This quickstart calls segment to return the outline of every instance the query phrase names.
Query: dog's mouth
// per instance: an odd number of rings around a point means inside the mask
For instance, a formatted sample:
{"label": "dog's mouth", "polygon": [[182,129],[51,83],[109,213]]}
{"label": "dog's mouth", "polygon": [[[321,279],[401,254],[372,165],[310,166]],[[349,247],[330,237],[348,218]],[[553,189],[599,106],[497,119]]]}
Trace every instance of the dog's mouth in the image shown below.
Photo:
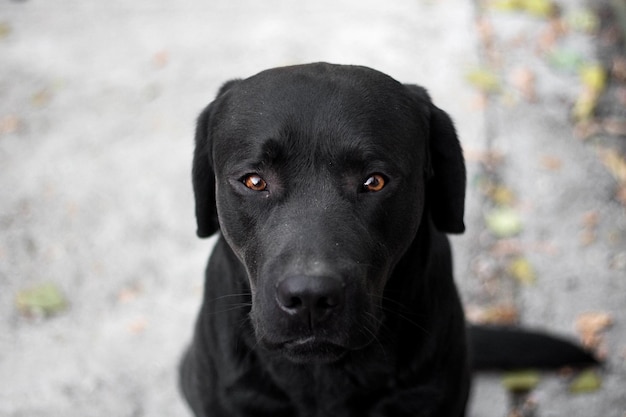
{"label": "dog's mouth", "polygon": [[297,363],[330,363],[338,361],[346,355],[349,349],[345,347],[319,338],[315,336],[307,336],[282,343],[278,348],[285,357],[291,361]]}

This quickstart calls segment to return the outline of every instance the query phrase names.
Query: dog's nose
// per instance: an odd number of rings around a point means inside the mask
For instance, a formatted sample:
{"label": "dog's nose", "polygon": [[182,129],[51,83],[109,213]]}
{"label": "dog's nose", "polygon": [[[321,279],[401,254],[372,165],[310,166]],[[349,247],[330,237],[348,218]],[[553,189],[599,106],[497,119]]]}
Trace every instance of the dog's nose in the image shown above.
{"label": "dog's nose", "polygon": [[344,304],[344,289],[345,285],[339,280],[331,277],[319,276],[293,275],[283,280],[278,285],[276,291],[276,296],[279,307],[287,313],[298,318],[303,321],[311,328],[315,326],[326,319],[333,311],[337,311]]}

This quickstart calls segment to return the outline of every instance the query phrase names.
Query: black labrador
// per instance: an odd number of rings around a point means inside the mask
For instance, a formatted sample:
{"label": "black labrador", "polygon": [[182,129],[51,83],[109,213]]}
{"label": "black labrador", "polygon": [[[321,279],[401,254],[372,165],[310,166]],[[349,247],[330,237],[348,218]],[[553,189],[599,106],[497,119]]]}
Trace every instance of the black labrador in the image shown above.
{"label": "black labrador", "polygon": [[181,367],[181,388],[196,416],[216,417],[377,416],[464,416],[470,381],[470,349],[478,366],[557,365],[593,362],[593,358],[578,348],[545,336],[514,331],[470,328],[468,340],[462,307],[454,284],[447,233],[463,233],[465,171],[462,153],[452,122],[446,113],[434,106],[424,88],[401,84],[388,76],[366,67],[317,64],[271,69],[247,79],[228,82],[198,119],[193,169],[198,235],[204,237],[222,231],[206,271],[205,293],[194,336]]}

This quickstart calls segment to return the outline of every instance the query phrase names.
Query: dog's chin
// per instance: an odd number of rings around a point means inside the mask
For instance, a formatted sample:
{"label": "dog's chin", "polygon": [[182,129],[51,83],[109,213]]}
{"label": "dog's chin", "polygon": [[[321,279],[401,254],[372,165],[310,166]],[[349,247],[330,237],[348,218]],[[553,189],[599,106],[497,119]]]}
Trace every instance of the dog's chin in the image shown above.
{"label": "dog's chin", "polygon": [[327,341],[321,340],[312,336],[292,340],[278,345],[268,346],[271,351],[296,364],[331,364],[340,361],[348,353],[350,349]]}

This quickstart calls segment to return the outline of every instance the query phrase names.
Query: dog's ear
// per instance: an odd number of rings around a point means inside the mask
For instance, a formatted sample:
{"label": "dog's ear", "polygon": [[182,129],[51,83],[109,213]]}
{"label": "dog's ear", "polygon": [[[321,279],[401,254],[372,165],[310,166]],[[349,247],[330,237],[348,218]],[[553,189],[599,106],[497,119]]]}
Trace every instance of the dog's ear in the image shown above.
{"label": "dog's ear", "polygon": [[212,165],[212,141],[210,128],[211,124],[211,119],[217,106],[218,98],[234,85],[238,80],[232,80],[223,85],[219,91],[216,100],[210,104],[202,111],[197,120],[195,135],[195,147],[193,159],[192,178],[195,200],[195,210],[197,225],[197,235],[200,237],[207,237],[213,234],[219,230],[219,226],[215,196],[216,188],[214,171]]}
{"label": "dog's ear", "polygon": [[427,207],[429,207],[434,224],[440,231],[448,233],[463,233],[465,229],[464,220],[464,211],[466,180],[466,174],[463,153],[452,121],[448,114],[434,105],[427,92],[423,88],[415,86],[408,86],[410,90],[422,105],[426,104],[428,109],[428,136],[427,162],[428,178],[426,188]]}
{"label": "dog's ear", "polygon": [[466,181],[466,172],[462,150],[452,121],[447,113],[431,104],[429,141],[430,145],[430,158],[432,169],[432,176],[428,182],[426,191],[433,221],[439,230],[448,233],[461,233],[465,232],[464,217],[464,212]]}

